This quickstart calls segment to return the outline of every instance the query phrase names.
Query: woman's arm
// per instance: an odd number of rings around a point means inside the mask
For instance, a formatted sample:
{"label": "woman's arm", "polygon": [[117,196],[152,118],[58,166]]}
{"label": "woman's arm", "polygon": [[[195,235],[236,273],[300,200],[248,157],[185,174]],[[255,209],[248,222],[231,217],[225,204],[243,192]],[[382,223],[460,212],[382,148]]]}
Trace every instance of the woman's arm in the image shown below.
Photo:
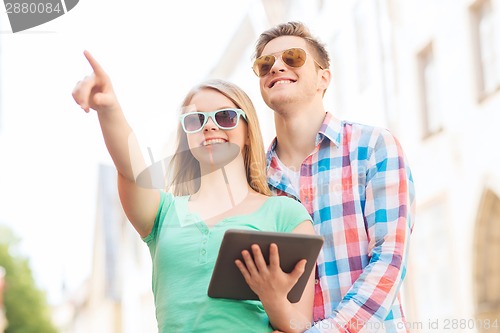
{"label": "woman's arm", "polygon": [[87,50],[84,54],[93,69],[93,73],[77,83],[72,94],[77,104],[88,113],[92,109],[96,110],[106,146],[112,158],[118,173],[118,187],[121,203],[128,218],[142,238],[147,236],[152,230],[159,203],[159,191],[140,187],[135,181],[134,170],[145,170],[145,164],[136,139],[132,130],[128,123],[118,102],[109,77],[104,70]]}
{"label": "woman's arm", "polygon": [[[236,264],[244,276],[246,281],[254,292],[258,295],[268,315],[273,328],[283,332],[289,333],[302,332],[312,326],[312,314],[314,294],[314,269],[311,273],[299,303],[291,303],[287,298],[288,293],[293,287],[304,272],[306,260],[299,261],[294,269],[291,273],[285,273],[280,269],[278,248],[275,244],[271,244],[270,249],[269,265],[267,265],[262,255],[260,248],[256,245],[252,246],[254,261],[248,251],[243,251],[242,254],[245,264],[237,259]],[[293,233],[310,234],[314,234],[314,230],[310,221],[304,221],[292,231]]]}

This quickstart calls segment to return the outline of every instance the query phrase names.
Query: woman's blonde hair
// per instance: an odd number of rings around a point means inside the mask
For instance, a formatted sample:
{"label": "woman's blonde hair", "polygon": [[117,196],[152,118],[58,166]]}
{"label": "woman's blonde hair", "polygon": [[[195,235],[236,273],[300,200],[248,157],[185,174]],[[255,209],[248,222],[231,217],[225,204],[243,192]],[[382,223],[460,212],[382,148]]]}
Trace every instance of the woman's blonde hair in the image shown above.
{"label": "woman's blonde hair", "polygon": [[[236,106],[244,111],[247,118],[248,144],[243,147],[243,155],[246,172],[247,181],[250,187],[261,194],[271,195],[267,182],[266,173],[266,167],[263,141],[257,116],[254,106],[247,94],[240,88],[234,84],[220,79],[212,79],[201,83],[193,88],[186,96],[181,107],[186,107],[190,105],[193,97],[202,90],[207,89],[211,89],[220,93],[232,101]],[[168,187],[174,195],[188,195],[193,194],[200,188],[200,179],[201,175],[199,162],[195,158],[189,149],[187,137],[179,121],[177,129],[177,142],[174,156],[170,162],[169,168]]]}

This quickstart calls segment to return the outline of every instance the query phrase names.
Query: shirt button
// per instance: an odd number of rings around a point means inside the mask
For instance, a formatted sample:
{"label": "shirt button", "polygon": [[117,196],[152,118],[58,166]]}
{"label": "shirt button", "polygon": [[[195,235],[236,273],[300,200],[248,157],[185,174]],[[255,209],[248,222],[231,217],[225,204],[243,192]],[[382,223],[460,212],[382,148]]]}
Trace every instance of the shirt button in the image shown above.
{"label": "shirt button", "polygon": [[205,255],[206,254],[206,250],[204,249],[202,249],[201,252],[202,255]]}
{"label": "shirt button", "polygon": [[317,279],[315,279],[315,283],[316,285],[319,284],[319,280]]}

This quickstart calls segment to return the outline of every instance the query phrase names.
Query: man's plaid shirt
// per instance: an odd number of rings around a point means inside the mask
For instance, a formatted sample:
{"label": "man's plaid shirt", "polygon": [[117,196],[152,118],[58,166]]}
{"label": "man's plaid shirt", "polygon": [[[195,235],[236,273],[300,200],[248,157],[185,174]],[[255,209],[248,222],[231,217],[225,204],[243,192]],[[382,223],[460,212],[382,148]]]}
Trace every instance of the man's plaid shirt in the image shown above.
{"label": "man's plaid shirt", "polygon": [[388,130],[337,120],[328,112],[317,137],[315,150],[302,162],[300,173],[300,189],[294,189],[279,165],[275,151],[277,140],[274,140],[267,154],[268,181],[273,194],[290,196],[300,201],[307,209],[313,219],[316,233],[323,235],[325,242],[317,263],[317,278],[314,308],[314,319],[316,324],[307,332],[407,332],[405,321],[400,302],[399,291],[405,274],[410,236],[414,221],[414,183],[400,143]]}

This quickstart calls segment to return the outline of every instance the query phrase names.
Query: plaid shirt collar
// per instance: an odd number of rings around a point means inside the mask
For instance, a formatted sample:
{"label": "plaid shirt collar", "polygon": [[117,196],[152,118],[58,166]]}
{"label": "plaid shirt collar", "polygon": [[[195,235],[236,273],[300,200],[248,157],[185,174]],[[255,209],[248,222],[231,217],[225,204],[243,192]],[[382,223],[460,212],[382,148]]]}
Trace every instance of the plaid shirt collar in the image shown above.
{"label": "plaid shirt collar", "polygon": [[[277,137],[275,137],[267,151],[266,158],[266,164],[268,180],[269,185],[281,191],[283,191],[299,200],[299,194],[294,191],[290,186],[290,180],[284,176],[284,174],[277,160],[276,148],[277,142]],[[315,139],[315,148],[311,154],[315,154],[319,149],[320,145],[325,138],[332,142],[335,146],[340,147],[342,126],[341,121],[336,118],[330,113],[326,112],[325,117],[318,133]]]}

